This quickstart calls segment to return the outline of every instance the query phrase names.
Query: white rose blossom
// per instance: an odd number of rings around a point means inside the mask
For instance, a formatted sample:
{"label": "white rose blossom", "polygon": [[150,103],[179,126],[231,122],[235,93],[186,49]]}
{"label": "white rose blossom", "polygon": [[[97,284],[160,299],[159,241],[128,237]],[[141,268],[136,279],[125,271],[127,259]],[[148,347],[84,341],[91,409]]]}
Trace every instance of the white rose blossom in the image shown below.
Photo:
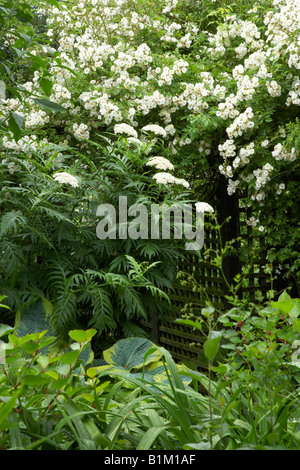
{"label": "white rose blossom", "polygon": [[[228,194],[233,194],[243,184],[255,178],[255,200],[263,200],[265,196],[260,190],[270,181],[270,170],[275,174],[277,162],[281,164],[295,161],[299,154],[297,148],[285,149],[285,142],[276,143],[271,135],[258,137],[254,144],[253,129],[259,133],[259,115],[255,102],[263,94],[275,104],[280,97],[287,107],[300,106],[300,66],[299,51],[300,7],[299,0],[273,0],[262,14],[264,27],[257,27],[255,7],[249,10],[247,20],[232,14],[215,33],[207,33],[208,47],[202,49],[214,62],[231,50],[236,60],[231,70],[217,74],[202,70],[193,76],[193,43],[198,33],[198,26],[190,21],[179,21],[177,0],[164,0],[159,21],[144,11],[135,11],[130,0],[116,0],[113,7],[108,0],[85,0],[75,4],[62,1],[59,9],[51,6],[47,12],[48,34],[51,38],[57,34],[59,62],[49,54],[49,78],[53,83],[49,99],[64,107],[70,118],[85,116],[86,121],[71,126],[71,134],[83,147],[94,127],[114,125],[114,133],[129,136],[128,142],[135,143],[140,116],[144,117],[151,113],[151,119],[164,125],[149,124],[141,128],[141,132],[151,132],[164,138],[171,153],[180,153],[188,143],[174,126],[180,112],[186,118],[208,113],[224,120],[228,139],[219,143],[218,149],[223,160],[219,166],[219,172],[228,179]],[[29,156],[46,145],[37,133],[46,131],[53,119],[60,126],[60,117],[38,108],[29,95],[25,94],[22,98],[0,99],[0,117],[6,119],[15,111],[24,121],[24,130],[31,134],[17,141],[8,135],[1,138],[2,146],[11,153],[25,153]],[[159,57],[148,43],[139,44],[135,36],[145,29],[159,33],[163,43],[177,50],[176,55],[169,51]],[[42,72],[36,70],[30,80],[22,85],[28,92],[39,95]],[[266,166],[253,171],[248,169],[254,158],[260,157],[260,150],[266,160],[275,163],[271,170]],[[286,67],[286,75],[277,74],[272,62],[278,58]],[[152,160],[153,164],[146,164],[161,170],[174,170],[165,162]],[[80,88],[71,71],[81,73],[84,85]],[[172,182],[187,187],[188,183],[172,176]],[[198,142],[199,152],[211,152],[208,148]],[[118,43],[110,44],[110,37],[119,37]],[[41,46],[40,50],[46,55],[51,50]],[[197,51],[196,60],[201,62],[202,52]],[[178,51],[192,52],[180,58]],[[39,50],[32,49],[32,55],[39,55]],[[121,123],[127,119],[132,125]],[[38,138],[31,132],[36,129]],[[176,81],[176,93],[172,88]]]}

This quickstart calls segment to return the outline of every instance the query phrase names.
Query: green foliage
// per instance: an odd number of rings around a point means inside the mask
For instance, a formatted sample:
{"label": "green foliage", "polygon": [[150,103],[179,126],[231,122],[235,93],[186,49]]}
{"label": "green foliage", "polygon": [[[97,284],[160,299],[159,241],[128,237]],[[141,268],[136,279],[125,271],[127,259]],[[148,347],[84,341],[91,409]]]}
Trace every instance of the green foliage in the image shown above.
{"label": "green foliage", "polygon": [[[116,204],[120,195],[127,195],[129,204],[142,202],[148,206],[158,200],[160,193],[156,187],[145,193],[152,183],[149,175],[142,176],[136,172],[145,162],[147,157],[140,153],[139,149],[128,150],[125,142],[112,143],[108,149],[101,147],[102,154],[93,160],[93,166],[102,166],[102,170],[96,175],[82,168],[80,188],[60,189],[57,182],[44,172],[45,167],[51,169],[57,154],[57,149],[37,155],[30,161],[18,160],[19,170],[11,179],[5,181],[5,192],[1,191],[4,214],[0,223],[2,260],[0,266],[1,288],[11,309],[20,310],[39,298],[45,298],[53,304],[52,319],[54,329],[65,335],[69,329],[79,325],[95,327],[103,337],[105,331],[118,331],[120,336],[141,332],[136,325],[139,318],[147,318],[155,313],[168,311],[169,303],[165,288],[171,288],[181,250],[179,244],[156,240],[101,240],[97,238],[96,231],[97,220],[96,209],[100,201]],[[176,191],[163,193],[165,200],[178,197]],[[114,177],[117,171],[120,176],[117,181]],[[10,207],[23,208],[11,211]],[[79,171],[75,164],[74,173]]]}
{"label": "green foliage", "polygon": [[[175,363],[169,352],[142,338],[128,338],[120,341],[103,353],[108,363],[103,366],[82,359],[82,354],[89,349],[91,340],[95,338],[96,330],[70,330],[70,348],[44,353],[44,348],[55,342],[55,337],[47,336],[45,331],[19,337],[6,325],[1,326],[0,333],[5,345],[5,358],[0,367],[0,440],[2,448],[34,449],[127,450],[181,450],[232,450],[237,449],[290,450],[299,448],[299,363],[297,347],[299,343],[299,300],[284,294],[278,300],[263,308],[257,307],[256,315],[252,315],[245,305],[231,309],[218,319],[221,329],[208,331],[204,349],[209,361],[209,373],[194,371]],[[215,329],[212,309],[207,308],[202,311],[203,320],[194,326],[202,329],[206,323]]]}
{"label": "green foliage", "polygon": [[39,299],[36,303],[22,313],[18,312],[16,316],[16,320],[15,325],[16,329],[16,333],[19,337],[38,332],[40,333],[46,330],[50,336],[55,336],[58,334],[51,327],[51,315],[53,311],[53,306],[48,302],[44,299]]}
{"label": "green foliage", "polygon": [[[44,332],[28,334],[20,338],[13,334],[10,328],[3,328],[3,337],[7,336],[5,361],[0,368],[0,382],[1,398],[0,402],[1,418],[0,438],[2,448],[17,449],[61,450],[74,449],[84,450],[115,449],[123,449],[125,439],[130,447],[136,445],[141,449],[150,448],[156,439],[161,440],[171,448],[176,444],[168,444],[166,429],[174,429],[174,433],[184,436],[188,432],[188,428],[175,430],[174,423],[160,415],[160,409],[166,406],[176,420],[182,421],[186,413],[177,409],[178,404],[186,402],[175,389],[173,385],[162,387],[163,395],[159,390],[159,384],[148,389],[147,381],[129,374],[125,377],[135,386],[133,390],[123,389],[124,381],[118,376],[123,374],[119,370],[117,380],[113,383],[101,380],[108,372],[89,368],[86,375],[83,369],[78,368],[81,362],[80,356],[88,346],[96,330],[70,332],[70,338],[79,342],[72,343],[72,350],[44,354],[41,349],[55,340]],[[168,377],[172,377],[175,385],[183,390],[184,386],[177,372],[177,367],[166,350],[156,351],[155,345],[145,355],[145,363],[152,357],[160,357],[164,354],[166,358],[166,372]],[[142,407],[146,407],[148,413],[139,416]],[[158,396],[159,409],[152,408]],[[129,426],[133,426],[132,434],[127,431]],[[169,394],[169,398],[162,396]]]}
{"label": "green foliage", "polygon": [[[99,361],[104,364],[89,368],[87,374],[91,377],[95,377],[98,373],[103,371],[112,372],[113,377],[117,371],[129,373],[131,377],[140,378],[149,382],[169,384],[169,378],[161,359],[163,355],[162,350],[157,349],[156,345],[151,341],[147,339],[138,337],[132,337],[120,340],[108,350],[103,351],[103,360]],[[180,378],[187,384],[192,381],[187,375]],[[178,372],[184,374],[185,366],[177,365]],[[129,380],[123,384],[129,388],[133,387]]]}
{"label": "green foliage", "polygon": [[151,363],[151,362],[159,360],[162,354],[158,352],[147,357],[147,361],[144,360],[146,352],[155,345],[150,341],[143,338],[128,338],[119,341],[111,348],[103,352],[103,357],[106,363],[114,366],[121,367],[125,370],[131,371],[133,369],[138,369],[142,368],[144,364],[146,365]]}
{"label": "green foliage", "polygon": [[[279,282],[299,283],[299,223],[298,219],[299,145],[299,75],[297,2],[214,1],[149,1],[95,2],[26,1],[2,0],[0,7],[0,280],[1,323],[0,328],[0,447],[4,449],[75,450],[167,449],[171,450],[300,449],[299,370],[300,301],[285,293],[262,307],[238,298],[240,288],[248,282],[250,258],[259,257],[260,243],[256,243],[251,254],[245,240],[240,240],[243,269],[232,286],[224,274],[223,266],[226,255],[236,252],[233,239],[218,251],[209,248],[201,254],[222,274],[233,308],[221,315],[210,306],[210,298],[199,284],[192,288],[204,295],[209,306],[192,315],[187,309],[179,322],[201,331],[203,342],[199,355],[206,359],[207,370],[204,374],[175,363],[169,352],[147,340],[140,321],[169,313],[171,306],[166,292],[173,286],[184,240],[97,239],[97,207],[101,202],[117,207],[120,196],[127,196],[129,205],[142,203],[149,209],[152,204],[184,204],[199,199],[212,201],[225,178],[229,195],[237,193],[252,210],[253,220],[243,220],[257,238],[262,236],[269,263],[265,268],[273,282],[270,298],[283,289]],[[192,191],[183,191],[181,186],[154,182],[154,169],[147,166],[148,160],[157,154],[168,158]],[[206,218],[220,240],[218,208]],[[116,123],[131,125],[131,136],[117,136]],[[160,134],[142,131],[149,123],[160,127]],[[105,363],[101,365],[93,358],[103,352]]]}
{"label": "green foliage", "polygon": [[[46,334],[46,331],[28,334],[18,337],[9,328],[4,335],[8,336],[5,346],[5,359],[1,365],[1,441],[2,447],[6,445],[11,449],[64,449],[64,437],[73,431],[73,426],[77,427],[74,437],[78,439],[78,445],[80,449],[94,449],[100,447],[106,440],[88,416],[81,417],[82,412],[77,413],[76,405],[72,406],[71,397],[72,395],[70,386],[75,394],[80,383],[79,376],[80,371],[79,366],[83,363],[82,355],[89,345],[92,337],[97,332],[93,330],[82,332],[74,332],[69,335],[81,341],[71,343],[71,350],[57,350],[50,352],[45,351],[45,347],[55,344],[56,338]],[[62,408],[61,421],[57,420],[57,414]],[[77,414],[72,423],[68,417],[72,415]],[[81,429],[79,423],[83,423]]]}

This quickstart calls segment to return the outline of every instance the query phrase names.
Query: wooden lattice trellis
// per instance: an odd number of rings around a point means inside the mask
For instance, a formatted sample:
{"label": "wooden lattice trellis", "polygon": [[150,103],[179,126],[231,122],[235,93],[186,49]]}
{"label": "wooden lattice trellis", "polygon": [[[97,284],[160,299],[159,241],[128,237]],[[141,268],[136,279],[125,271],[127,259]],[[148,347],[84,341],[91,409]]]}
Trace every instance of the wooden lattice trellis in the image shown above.
{"label": "wooden lattice trellis", "polygon": [[[197,282],[202,285],[202,291],[195,290],[192,283],[186,283],[179,277],[173,285],[173,290],[168,292],[172,305],[171,314],[164,318],[154,318],[143,324],[151,334],[153,340],[170,351],[175,360],[181,361],[200,369],[207,368],[202,356],[204,335],[188,326],[179,324],[175,321],[182,316],[183,309],[190,304],[194,304],[190,309],[197,311],[205,306],[206,296],[202,293],[204,291],[217,311],[225,311],[230,307],[226,299],[228,293],[224,279],[219,268],[190,254],[188,260],[180,262],[179,270],[188,273],[192,273]],[[268,286],[265,273],[263,268],[266,263],[263,250],[262,250],[246,276],[247,282],[240,292],[240,296],[246,296],[250,301],[254,301],[259,297],[265,297]],[[246,222],[250,217],[249,209],[239,206],[239,219],[237,236],[241,237],[242,242],[247,245],[250,258],[253,242],[259,243],[263,249],[263,236],[255,240],[252,228]],[[211,229],[206,229],[203,249],[217,249],[218,242],[215,235],[215,231]],[[224,273],[230,273],[233,261],[231,257],[227,259],[223,268]]]}

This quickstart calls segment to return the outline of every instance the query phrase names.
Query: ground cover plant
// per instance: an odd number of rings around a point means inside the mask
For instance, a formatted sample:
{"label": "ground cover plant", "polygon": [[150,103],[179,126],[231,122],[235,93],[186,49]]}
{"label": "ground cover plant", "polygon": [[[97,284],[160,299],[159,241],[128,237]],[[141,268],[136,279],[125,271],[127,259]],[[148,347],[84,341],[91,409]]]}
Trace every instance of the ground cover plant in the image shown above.
{"label": "ground cover plant", "polygon": [[202,328],[201,324],[210,323],[210,329],[204,344],[204,352],[209,364],[209,375],[178,366],[167,351],[146,339],[136,337],[121,340],[104,353],[104,362],[94,363],[93,354],[85,352],[97,330],[73,330],[69,332],[70,342],[68,348],[58,349],[56,338],[43,332],[25,334],[6,325],[1,325],[2,350],[5,356],[0,372],[1,408],[1,449],[106,450],[181,450],[283,449],[290,450],[299,448],[299,351],[295,350],[300,340],[299,318],[300,301],[283,294],[278,300],[259,310],[255,317],[246,309],[234,308],[221,316],[219,321],[223,327],[213,331],[210,319],[213,310],[203,309],[200,321],[194,322],[195,328]]}
{"label": "ground cover plant", "polygon": [[[226,0],[165,0],[161,1],[131,0],[29,1],[0,0],[0,301],[0,445],[2,449],[79,450],[167,449],[171,450],[292,449],[299,448],[299,241],[298,195],[299,191],[300,13],[298,0],[269,0],[232,3]],[[118,235],[122,231],[122,197],[131,208],[142,204],[150,211],[154,204],[183,207],[192,204],[207,224],[216,223],[216,237],[224,204],[230,219],[242,205],[252,213],[244,222],[261,242],[256,245],[258,258],[262,249],[267,260],[265,268],[273,281],[267,300],[242,298],[237,288],[247,281],[247,264],[236,278],[236,287],[224,275],[232,308],[219,312],[208,295],[206,307],[191,315],[186,307],[177,321],[199,331],[204,341],[198,351],[206,360],[207,370],[200,372],[175,362],[170,353],[150,338],[142,323],[174,313],[168,293],[178,275],[180,259],[186,257],[185,238],[142,238],[127,220],[128,233],[138,236],[118,237],[108,229],[106,239],[97,237],[100,203],[116,207]],[[222,245],[220,253],[207,251],[212,264],[221,268],[226,252]],[[252,255],[246,240],[241,240],[238,256],[247,263]],[[189,273],[181,273],[181,279],[189,278]]]}

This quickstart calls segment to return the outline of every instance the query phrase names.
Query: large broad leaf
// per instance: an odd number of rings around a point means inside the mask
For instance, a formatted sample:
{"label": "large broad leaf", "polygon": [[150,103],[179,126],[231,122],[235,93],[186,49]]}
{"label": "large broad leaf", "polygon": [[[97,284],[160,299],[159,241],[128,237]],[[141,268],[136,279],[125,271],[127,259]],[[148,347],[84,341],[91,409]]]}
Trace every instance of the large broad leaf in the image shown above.
{"label": "large broad leaf", "polygon": [[133,338],[128,338],[118,341],[114,346],[107,350],[103,354],[104,360],[108,363],[116,366],[120,366],[125,369],[129,371],[133,369],[138,369],[142,368],[144,364],[146,365],[152,362],[157,361],[161,358],[162,354],[158,351],[153,352],[144,362],[146,352],[151,348],[155,347],[154,343],[147,339],[143,338],[135,337],[131,337]]}
{"label": "large broad leaf", "polygon": [[149,364],[149,363],[158,361],[161,357],[162,353],[158,351],[153,352],[145,361],[145,355],[147,351],[156,346],[149,340],[144,338],[134,337],[119,340],[114,346],[103,352],[103,357],[107,365],[101,366],[98,369],[110,368],[112,366],[129,371],[136,369],[141,369],[145,365]]}
{"label": "large broad leaf", "polygon": [[[46,336],[54,337],[58,337],[57,333],[54,329],[51,324],[50,318],[51,314],[53,308],[51,303],[45,299],[39,299],[30,307],[23,312],[17,312],[15,325],[16,329],[16,335],[19,337],[27,336],[27,335],[35,333],[41,333],[46,331]],[[43,349],[44,354],[46,352],[47,346],[46,345]]]}
{"label": "large broad leaf", "polygon": [[77,358],[81,361],[80,366],[75,368],[73,371],[74,374],[76,374],[80,375],[85,373],[85,367],[89,364],[94,360],[94,353],[91,346],[90,342],[86,344],[85,344],[82,350],[80,351],[74,346],[77,346],[77,343],[71,343],[69,347],[66,350],[66,352],[62,358],[62,362],[66,361],[69,357],[69,360],[72,361],[72,354],[75,359],[76,356],[76,351],[78,354]]}
{"label": "large broad leaf", "polygon": [[[144,338],[136,337],[119,340],[115,345],[103,353],[104,361],[106,364],[89,368],[87,372],[88,376],[93,377],[102,372],[107,371],[109,375],[113,369],[113,375],[120,373],[122,377],[125,371],[128,373],[128,379],[123,382],[124,387],[134,389],[136,386],[134,381],[131,381],[131,378],[144,380],[149,383],[158,384],[168,386],[171,379],[170,372],[166,372],[166,367],[163,361],[160,360],[165,353],[149,340]],[[176,371],[181,377],[182,382],[186,385],[190,383],[192,379],[189,375],[185,375],[186,368],[181,365],[176,365]]]}
{"label": "large broad leaf", "polygon": [[[151,364],[147,367],[145,371],[141,372],[137,372],[133,374],[134,377],[144,379],[149,382],[154,382],[156,383],[168,385],[170,378],[170,374],[167,374],[165,365],[163,361],[159,361]],[[191,376],[185,375],[185,372],[189,372],[188,368],[181,364],[176,364],[177,371],[180,376],[183,383],[187,386],[192,380]]]}
{"label": "large broad leaf", "polygon": [[53,86],[53,82],[44,77],[42,77],[39,82],[40,87],[41,87],[44,92],[46,96],[50,96],[50,95],[52,91]]}
{"label": "large broad leaf", "polygon": [[300,315],[300,300],[298,299],[293,299],[285,292],[283,292],[280,296],[277,302],[272,302],[271,306],[276,309],[278,309],[285,314],[292,318],[298,318]]}

